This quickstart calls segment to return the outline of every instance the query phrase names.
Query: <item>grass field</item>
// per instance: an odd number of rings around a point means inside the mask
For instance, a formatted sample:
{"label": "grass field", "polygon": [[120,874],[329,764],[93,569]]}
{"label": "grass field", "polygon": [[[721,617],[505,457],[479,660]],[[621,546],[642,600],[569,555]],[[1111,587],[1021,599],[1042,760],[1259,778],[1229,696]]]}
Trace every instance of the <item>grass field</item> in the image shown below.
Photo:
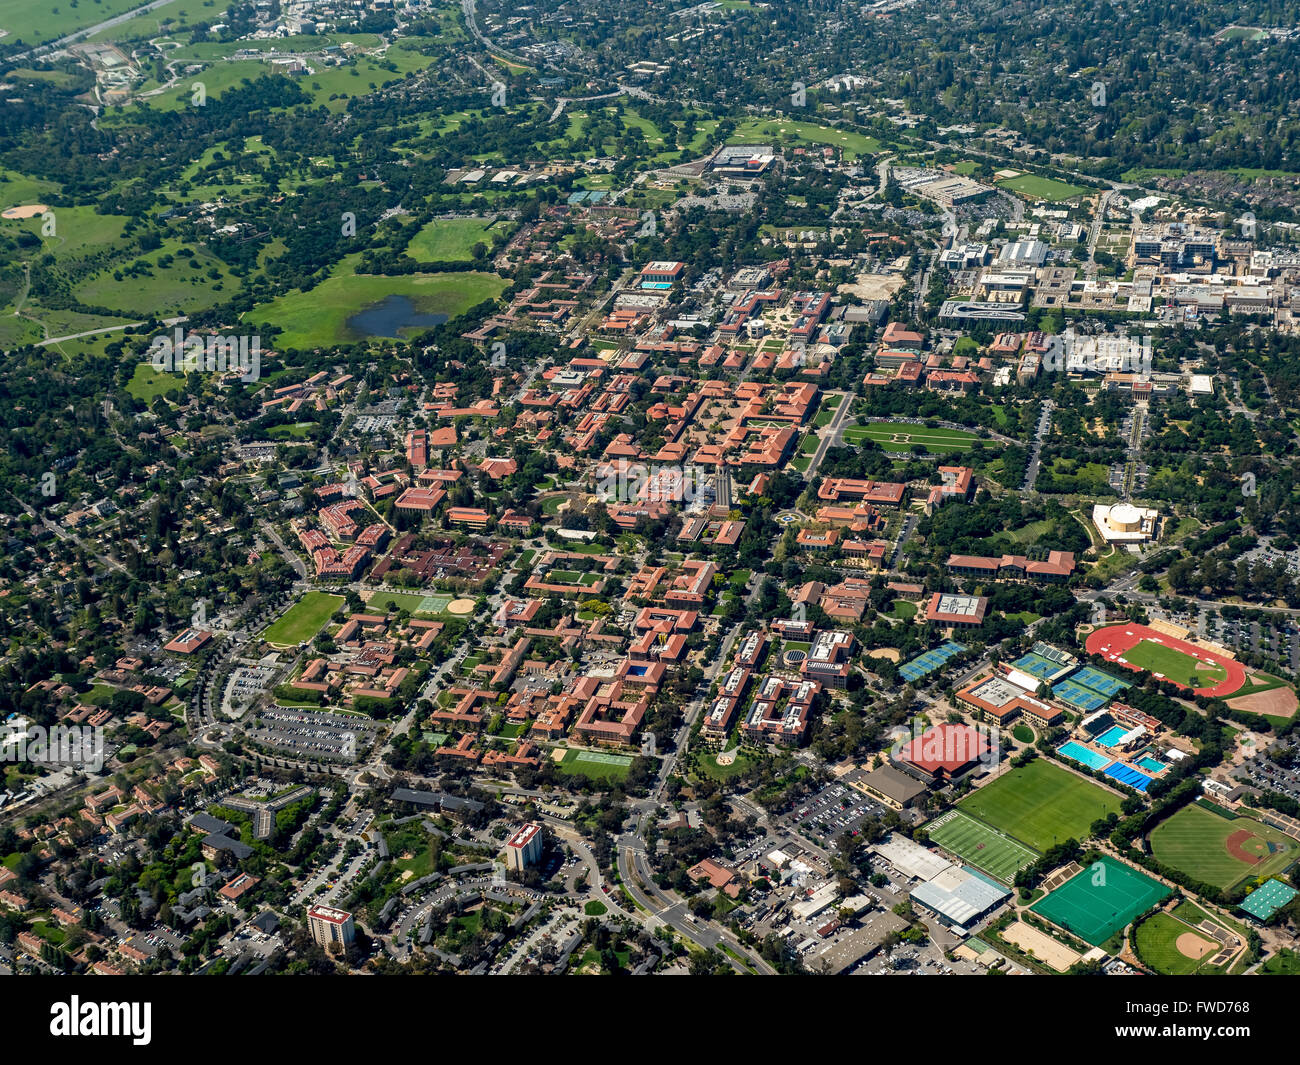
{"label": "grass field", "polygon": [[1210,968],[1208,962],[1217,952],[1217,947],[1198,959],[1183,953],[1178,946],[1178,939],[1183,936],[1191,936],[1208,942],[1210,938],[1166,913],[1157,913],[1140,924],[1135,931],[1134,939],[1139,958],[1157,972],[1166,975],[1188,975],[1198,972],[1216,972],[1220,970]]}
{"label": "grass field", "polygon": [[347,325],[348,320],[361,311],[394,295],[407,297],[419,314],[446,314],[453,317],[486,300],[497,298],[507,286],[507,282],[494,274],[464,273],[401,276],[357,275],[330,277],[310,291],[289,293],[251,310],[245,317],[247,324],[258,326],[267,323],[280,326],[285,332],[274,340],[275,347],[308,349],[366,340]]}
{"label": "grass field", "polygon": [[1052,179],[1027,174],[1014,178],[1005,179],[997,182],[998,186],[1030,199],[1041,199],[1053,202],[1068,200],[1088,193],[1088,189]]}
{"label": "grass field", "polygon": [[857,444],[864,439],[870,439],[889,451],[910,451],[914,444],[921,444],[930,452],[938,454],[952,453],[967,450],[977,435],[969,431],[889,423],[872,423],[865,426],[854,426],[842,431],[845,442]]}
{"label": "grass field", "polygon": [[1038,856],[1036,852],[960,811],[951,811],[925,826],[931,840],[945,849],[1009,885],[1013,883],[1016,872],[1035,861]]}
{"label": "grass field", "polygon": [[561,773],[570,775],[583,774],[593,779],[617,782],[625,779],[632,762],[631,756],[618,755],[574,749],[569,749],[557,766]]}
{"label": "grass field", "polygon": [[1175,682],[1192,688],[1213,687],[1226,679],[1228,672],[1220,665],[1210,665],[1171,647],[1148,640],[1142,640],[1122,655],[1128,663],[1153,673],[1159,674]]}
{"label": "grass field", "polygon": [[1171,893],[1171,889],[1139,871],[1108,857],[1103,857],[1031,907],[1032,911],[1066,929],[1095,946],[1099,946],[1141,914]]}
{"label": "grass field", "polygon": [[469,261],[473,258],[472,249],[477,244],[482,244],[490,250],[492,246],[491,220],[476,218],[454,218],[450,219],[436,219],[425,226],[412,238],[407,248],[407,256],[419,262],[440,262]]}
{"label": "grass field", "polygon": [[880,150],[880,143],[874,138],[857,133],[816,124],[781,120],[747,119],[738,123],[735,134],[730,138],[728,143],[755,143],[763,141],[779,144],[789,141],[835,146],[841,148],[845,159],[851,162]]}
{"label": "grass field", "polygon": [[367,608],[387,610],[391,609],[400,610],[405,609],[416,615],[434,616],[445,611],[453,596],[444,594],[425,595],[421,593],[389,592],[385,591],[371,594],[366,600]]}
{"label": "grass field", "polygon": [[[1247,877],[1261,877],[1279,873],[1295,861],[1299,844],[1278,830],[1249,818],[1226,818],[1199,805],[1185,807],[1157,826],[1150,834],[1149,840],[1153,854],[1158,860],[1199,880],[1227,890]],[[1249,832],[1252,838],[1239,837],[1233,846],[1239,855],[1252,856],[1258,859],[1253,865],[1228,850],[1228,840],[1240,832]]]}
{"label": "grass field", "polygon": [[1041,853],[1068,838],[1082,840],[1088,837],[1091,823],[1111,812],[1119,813],[1121,798],[1040,757],[1026,766],[1015,769],[976,791],[959,804],[961,810],[1004,832]]}
{"label": "grass field", "polygon": [[321,592],[313,591],[306,593],[283,615],[263,632],[262,637],[269,643],[280,646],[291,646],[314,638],[345,601],[343,597]]}

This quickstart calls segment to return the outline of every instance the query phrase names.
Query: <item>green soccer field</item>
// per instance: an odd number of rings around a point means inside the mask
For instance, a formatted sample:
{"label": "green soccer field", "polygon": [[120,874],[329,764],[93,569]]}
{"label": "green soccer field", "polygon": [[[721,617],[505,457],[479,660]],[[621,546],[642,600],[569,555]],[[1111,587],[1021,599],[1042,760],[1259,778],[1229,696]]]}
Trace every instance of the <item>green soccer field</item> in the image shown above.
{"label": "green soccer field", "polygon": [[1159,674],[1175,682],[1192,688],[1211,687],[1226,679],[1227,673],[1224,667],[1218,665],[1210,666],[1189,655],[1168,646],[1149,640],[1143,640],[1122,655],[1128,663],[1151,672]]}
{"label": "green soccer field", "polygon": [[1015,769],[976,791],[960,803],[960,809],[1042,853],[1068,838],[1083,840],[1089,836],[1091,823],[1111,812],[1119,812],[1122,801],[1120,797],[1040,757],[1026,766]]}
{"label": "green soccer field", "polygon": [[305,594],[282,616],[262,633],[262,638],[271,644],[279,646],[291,646],[311,639],[316,636],[345,601],[344,597],[313,591]]}
{"label": "green soccer field", "polygon": [[1013,883],[1016,872],[1035,861],[1039,854],[1022,844],[959,811],[950,811],[925,827],[931,841],[953,854],[1009,885]]}
{"label": "green soccer field", "polygon": [[[1296,859],[1300,843],[1274,828],[1249,818],[1226,818],[1197,804],[1185,807],[1158,825],[1149,836],[1152,853],[1158,860],[1199,880],[1226,890],[1246,878],[1273,875],[1290,866]],[[1238,834],[1235,848],[1239,854],[1258,859],[1252,864],[1229,852],[1228,840]],[[1243,832],[1250,832],[1250,839],[1238,836]]]}
{"label": "green soccer field", "polygon": [[1032,911],[1075,934],[1095,946],[1099,946],[1141,914],[1172,893],[1171,889],[1139,871],[1108,857],[1103,857],[1031,907]]}

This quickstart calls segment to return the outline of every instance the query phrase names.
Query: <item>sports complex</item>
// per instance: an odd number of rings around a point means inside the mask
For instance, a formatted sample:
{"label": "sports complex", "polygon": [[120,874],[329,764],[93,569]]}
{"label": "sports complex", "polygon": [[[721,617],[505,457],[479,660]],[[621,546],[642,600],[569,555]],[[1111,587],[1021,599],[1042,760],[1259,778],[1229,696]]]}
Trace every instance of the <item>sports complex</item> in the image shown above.
{"label": "sports complex", "polygon": [[1136,623],[1124,623],[1098,629],[1087,636],[1086,647],[1088,652],[1131,670],[1149,672],[1162,679],[1166,679],[1199,695],[1227,697],[1246,684],[1245,670],[1241,663],[1221,653],[1213,652],[1173,636]]}
{"label": "sports complex", "polygon": [[1016,872],[1037,860],[1043,852],[1068,838],[1083,839],[1088,836],[1092,822],[1120,809],[1122,798],[1085,778],[1042,758],[1003,774],[963,799],[955,810],[944,813],[925,827],[932,843],[1005,884],[1013,884]]}

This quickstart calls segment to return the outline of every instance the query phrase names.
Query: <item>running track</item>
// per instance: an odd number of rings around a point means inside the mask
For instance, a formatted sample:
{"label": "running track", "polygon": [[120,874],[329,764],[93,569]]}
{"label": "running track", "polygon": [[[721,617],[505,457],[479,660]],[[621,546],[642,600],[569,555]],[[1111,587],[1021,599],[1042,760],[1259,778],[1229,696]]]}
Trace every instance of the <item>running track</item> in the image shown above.
{"label": "running track", "polygon": [[[1118,661],[1125,653],[1143,640],[1150,640],[1172,648],[1199,660],[1223,666],[1227,673],[1226,678],[1214,687],[1192,689],[1194,694],[1215,697],[1226,697],[1239,690],[1246,682],[1245,670],[1241,663],[1137,623],[1124,623],[1099,629],[1088,635],[1085,646],[1089,653],[1103,656],[1106,660],[1136,672],[1148,672],[1135,665]],[[1179,687],[1187,687],[1170,680]]]}

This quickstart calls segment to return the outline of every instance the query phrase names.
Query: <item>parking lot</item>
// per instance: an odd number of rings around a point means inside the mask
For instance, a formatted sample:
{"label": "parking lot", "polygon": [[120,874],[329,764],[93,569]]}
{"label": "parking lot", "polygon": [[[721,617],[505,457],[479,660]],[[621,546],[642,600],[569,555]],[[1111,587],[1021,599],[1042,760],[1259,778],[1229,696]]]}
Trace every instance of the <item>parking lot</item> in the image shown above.
{"label": "parking lot", "polygon": [[367,718],[323,712],[281,708],[271,708],[260,713],[260,727],[248,730],[250,738],[267,746],[311,757],[328,757],[354,761],[369,745],[378,726]]}
{"label": "parking lot", "polygon": [[825,848],[831,848],[839,837],[846,833],[854,837],[860,833],[860,825],[865,819],[884,817],[884,807],[844,784],[832,784],[801,804],[788,815],[792,826]]}

